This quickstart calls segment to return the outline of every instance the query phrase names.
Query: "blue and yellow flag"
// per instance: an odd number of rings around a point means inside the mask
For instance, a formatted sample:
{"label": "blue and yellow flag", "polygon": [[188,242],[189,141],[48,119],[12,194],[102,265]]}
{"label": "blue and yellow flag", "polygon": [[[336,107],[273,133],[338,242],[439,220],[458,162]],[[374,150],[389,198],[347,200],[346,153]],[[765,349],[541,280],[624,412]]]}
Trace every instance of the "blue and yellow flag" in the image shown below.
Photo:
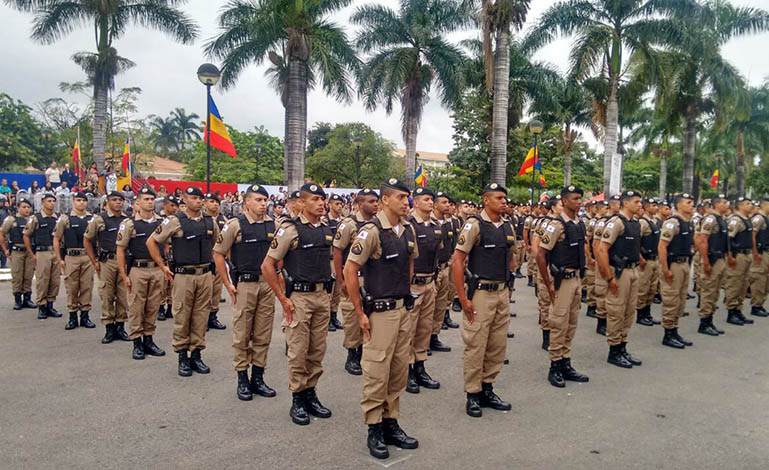
{"label": "blue and yellow flag", "polygon": [[426,177],[424,173],[422,165],[420,165],[417,169],[414,176],[414,180],[415,184],[421,187],[425,187],[426,185]]}

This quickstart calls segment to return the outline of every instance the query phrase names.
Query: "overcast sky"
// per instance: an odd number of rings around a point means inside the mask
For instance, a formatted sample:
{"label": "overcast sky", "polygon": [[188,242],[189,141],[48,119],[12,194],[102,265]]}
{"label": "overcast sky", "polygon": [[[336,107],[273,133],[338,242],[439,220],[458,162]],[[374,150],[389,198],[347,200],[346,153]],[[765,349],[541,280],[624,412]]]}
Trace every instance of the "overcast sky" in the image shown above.
{"label": "overcast sky", "polygon": [[[143,91],[139,105],[139,115],[156,114],[166,116],[175,106],[205,116],[204,88],[197,79],[195,72],[200,64],[206,61],[202,52],[202,44],[217,33],[215,19],[225,0],[191,0],[184,10],[198,22],[201,28],[201,38],[192,46],[183,46],[172,42],[164,35],[135,26],[115,44],[119,54],[136,62],[137,66],[116,79],[118,88],[139,86]],[[95,51],[92,27],[84,26],[53,45],[44,46],[33,43],[29,38],[32,15],[18,12],[0,2],[0,30],[4,32],[6,46],[0,50],[0,61],[3,65],[1,90],[32,106],[48,98],[63,95],[58,89],[60,81],[73,82],[84,79],[83,72],[69,59],[76,51]],[[228,91],[214,90],[215,100],[226,123],[243,131],[263,124],[269,132],[282,138],[284,111],[279,99],[264,76],[265,67],[252,66],[241,76],[237,85]],[[356,121],[364,122],[402,148],[403,144],[400,133],[400,110],[396,109],[389,117],[381,109],[369,114],[357,101],[347,105],[339,103],[317,91],[312,91],[308,99],[308,129],[316,122],[327,121],[332,123]],[[769,75],[769,56],[766,52],[769,41],[769,33],[734,40],[725,47],[723,53],[755,86]],[[441,107],[437,99],[432,99],[425,110],[416,148],[423,151],[448,152],[452,147],[452,122],[449,112]],[[560,40],[539,51],[535,57],[564,69],[568,63],[569,40]],[[533,0],[526,27],[530,26],[553,1]],[[769,7],[769,0],[732,0],[735,5]],[[382,4],[397,8],[397,0],[381,0]],[[338,16],[338,22],[344,22],[349,15],[350,8]],[[356,4],[370,3],[359,0]]]}

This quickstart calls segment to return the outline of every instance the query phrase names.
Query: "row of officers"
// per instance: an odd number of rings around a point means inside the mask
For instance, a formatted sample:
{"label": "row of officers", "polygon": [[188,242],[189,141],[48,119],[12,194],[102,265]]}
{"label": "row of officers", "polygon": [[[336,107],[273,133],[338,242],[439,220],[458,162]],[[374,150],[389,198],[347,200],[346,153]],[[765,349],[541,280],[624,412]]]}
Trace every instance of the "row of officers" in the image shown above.
{"label": "row of officers", "polygon": [[[342,201],[327,197],[321,186],[309,182],[293,195],[288,214],[274,220],[267,215],[268,192],[257,184],[247,190],[242,214],[225,222],[203,208],[210,203],[197,187],[184,191],[182,213],[167,205],[164,219],[153,215],[154,193],[147,187],[138,192],[132,219],[121,217],[122,195],[110,194],[105,212],[92,216],[86,213],[82,195],[75,195],[72,214],[54,218],[52,197],[45,197],[42,211],[31,218],[29,204],[19,203],[18,216],[0,226],[0,233],[9,235],[17,307],[29,306],[31,270],[37,276],[37,307],[41,318],[54,315],[60,265],[65,270],[71,329],[78,325],[94,327],[88,317],[93,269],[99,273],[106,343],[116,338],[134,341],[133,358],[165,354],[152,340],[158,314],[169,287],[174,325],[172,347],[178,355],[178,373],[183,376],[211,371],[201,358],[207,327],[219,323],[215,316],[222,286],[233,300],[233,350],[239,400],[277,395],[263,380],[277,299],[282,305],[291,403],[289,414],[294,424],[309,425],[311,416],[328,419],[333,413],[320,402],[316,389],[323,371],[327,334],[341,308],[348,373],[363,376],[362,412],[368,428],[367,445],[373,457],[387,458],[389,444],[411,450],[419,445],[398,426],[401,393],[441,387],[424,367],[430,352],[450,350],[437,339],[443,325],[452,325],[448,312],[452,298],[463,312],[462,324],[464,385],[467,415],[481,417],[483,408],[509,410],[512,406],[495,394],[493,386],[505,360],[512,285],[527,257],[530,275],[536,277],[544,348],[550,352],[549,382],[562,388],[566,381],[588,382],[588,377],[576,371],[571,362],[571,345],[577,325],[582,291],[609,344],[609,362],[625,368],[642,364],[626,350],[633,318],[644,324],[653,323],[648,312],[659,280],[663,306],[664,344],[680,349],[692,344],[677,333],[678,319],[683,315],[694,243],[702,276],[697,285],[702,297],[700,333],[720,335],[712,319],[719,290],[726,282],[730,324],[753,323],[741,314],[747,271],[767,266],[767,200],[754,213],[750,201],[738,200],[728,221],[729,204],[723,196],[715,197],[695,225],[692,196],[679,193],[671,203],[675,211],[666,219],[655,217],[661,201],[644,200],[636,192],[626,191],[606,203],[588,204],[586,216],[580,219],[583,189],[569,185],[543,206],[515,208],[502,185],[491,183],[482,190],[483,208],[478,214],[456,205],[449,195],[421,187],[412,193],[404,183],[394,178],[384,181],[378,192],[366,189],[358,193],[353,214],[341,218]],[[767,316],[762,305],[768,275],[765,269],[753,288],[754,315]],[[732,271],[740,284],[730,290]],[[5,237],[0,236],[0,246],[7,250]]]}

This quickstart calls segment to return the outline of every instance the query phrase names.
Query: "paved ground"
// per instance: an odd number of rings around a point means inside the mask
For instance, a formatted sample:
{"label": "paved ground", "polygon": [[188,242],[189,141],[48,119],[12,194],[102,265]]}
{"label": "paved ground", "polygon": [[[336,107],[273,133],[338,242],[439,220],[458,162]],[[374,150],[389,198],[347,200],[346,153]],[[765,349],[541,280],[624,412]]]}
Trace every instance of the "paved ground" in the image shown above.
{"label": "paved ground", "polygon": [[[533,290],[519,283],[511,326],[517,336],[509,342],[510,365],[504,367],[495,390],[514,405],[509,414],[485,410],[482,420],[465,416],[461,379],[461,341],[458,329],[440,335],[454,350],[432,356],[427,369],[442,383],[441,390],[403,396],[401,425],[421,442],[418,451],[391,450],[391,459],[380,463],[368,456],[359,406],[360,379],[343,372],[342,332],[331,333],[318,395],[334,414],[331,420],[316,420],[306,427],[293,426],[287,414],[290,403],[282,334],[276,327],[265,380],[279,391],[277,398],[239,402],[235,396],[235,378],[231,363],[230,303],[223,304],[222,318],[229,330],[210,332],[204,358],[212,369],[210,376],[178,377],[175,355],[132,361],[130,343],[100,344],[103,329],[64,331],[65,318],[37,321],[33,310],[13,311],[9,282],[0,285],[0,469],[95,468],[295,468],[374,469],[382,467],[431,469],[460,468],[594,468],[765,469],[769,466],[769,341],[769,319],[757,319],[756,325],[741,327],[725,326],[723,306],[716,320],[728,333],[717,339],[696,334],[697,315],[683,319],[681,333],[696,343],[682,352],[661,346],[662,328],[633,326],[630,351],[645,361],[642,367],[625,371],[607,364],[605,339],[594,334],[594,320],[581,315],[574,350],[574,366],[591,377],[589,384],[569,384],[565,390],[552,388],[546,381],[548,355],[540,349]],[[171,322],[161,322],[156,339],[160,346],[170,351]],[[56,306],[64,312],[63,294]],[[652,312],[659,319],[659,305]]]}

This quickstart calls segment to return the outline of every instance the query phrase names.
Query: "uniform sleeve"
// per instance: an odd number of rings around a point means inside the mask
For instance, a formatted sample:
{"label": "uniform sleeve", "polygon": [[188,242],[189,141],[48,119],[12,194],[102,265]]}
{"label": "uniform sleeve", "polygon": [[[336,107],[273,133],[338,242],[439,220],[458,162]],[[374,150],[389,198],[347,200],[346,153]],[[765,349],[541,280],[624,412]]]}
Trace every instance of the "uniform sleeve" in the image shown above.
{"label": "uniform sleeve", "polygon": [[228,253],[235,241],[240,231],[240,226],[238,218],[234,218],[226,223],[216,240],[213,251],[220,254],[225,255]]}
{"label": "uniform sleeve", "polygon": [[171,216],[163,220],[162,224],[159,224],[155,231],[151,236],[158,244],[164,244],[181,229],[181,225],[177,216]]}
{"label": "uniform sleeve", "polygon": [[345,219],[339,226],[336,233],[334,237],[333,246],[338,249],[343,250],[350,244],[352,237],[356,235],[356,224],[350,219]]}
{"label": "uniform sleeve", "polygon": [[348,260],[353,262],[361,266],[365,264],[370,257],[376,259],[376,252],[379,247],[379,233],[377,228],[371,224],[361,229],[357,236],[353,239]]}
{"label": "uniform sleeve", "polygon": [[0,232],[7,234],[9,233],[15,222],[15,216],[9,216],[5,218],[3,222],[0,226]]}
{"label": "uniform sleeve", "polygon": [[648,236],[652,234],[652,229],[647,220],[642,218],[639,221],[640,226],[641,230],[641,236]]}
{"label": "uniform sleeve", "polygon": [[609,221],[606,225],[603,231],[601,241],[610,245],[612,245],[616,240],[618,236],[624,233],[624,223],[618,218],[614,218]]}
{"label": "uniform sleeve", "polygon": [[413,243],[413,250],[411,254],[411,259],[417,259],[419,255],[418,246],[416,242],[416,235],[414,227],[411,225],[405,227],[406,230],[410,230],[412,233],[413,240],[415,240],[414,242],[410,242],[408,243]]}
{"label": "uniform sleeve", "polygon": [[84,236],[90,240],[94,239],[98,234],[101,229],[101,224],[103,224],[103,218],[99,215],[94,215],[91,219],[87,226]]}
{"label": "uniform sleeve", "polygon": [[544,249],[550,252],[554,247],[563,234],[564,225],[561,223],[554,222],[549,224],[545,229],[540,242],[539,247]]}
{"label": "uniform sleeve", "polygon": [[755,231],[756,231],[760,230],[764,228],[764,217],[759,214],[755,214],[751,220],[752,227],[753,227]]}
{"label": "uniform sleeve", "polygon": [[134,223],[132,219],[125,219],[120,225],[118,231],[116,244],[118,246],[127,247],[129,243],[131,238],[135,237]]}
{"label": "uniform sleeve", "polygon": [[212,233],[212,239],[213,241],[211,246],[212,250],[215,244],[218,239],[218,237],[221,232],[221,230],[217,221],[215,219],[214,221]]}
{"label": "uniform sleeve", "polygon": [[276,260],[282,260],[288,252],[288,250],[295,249],[298,237],[298,233],[295,226],[291,223],[285,223],[277,230],[267,255]]}
{"label": "uniform sleeve", "polygon": [[669,243],[677,235],[679,231],[679,224],[677,220],[673,218],[667,220],[663,223],[661,232],[660,239]]}
{"label": "uniform sleeve", "polygon": [[459,235],[456,247],[457,250],[467,253],[469,253],[479,240],[479,234],[480,230],[478,221],[474,219],[470,219],[463,227]]}
{"label": "uniform sleeve", "polygon": [[57,220],[56,224],[54,228],[54,236],[61,238],[68,224],[69,220],[68,216],[66,214],[62,214]]}
{"label": "uniform sleeve", "polygon": [[31,216],[28,221],[24,228],[23,233],[23,234],[31,237],[38,226],[38,222],[37,217],[33,216]]}
{"label": "uniform sleeve", "polygon": [[530,229],[531,227],[531,218],[529,215],[524,221],[524,229]]}
{"label": "uniform sleeve", "polygon": [[695,232],[696,233],[700,233],[708,235],[713,233],[714,226],[716,222],[714,217],[710,216],[707,216],[702,219],[701,223]]}
{"label": "uniform sleeve", "polygon": [[728,225],[728,233],[729,237],[733,237],[737,235],[741,230],[742,228],[742,224],[741,224],[739,219],[735,217],[733,217],[729,220]]}

